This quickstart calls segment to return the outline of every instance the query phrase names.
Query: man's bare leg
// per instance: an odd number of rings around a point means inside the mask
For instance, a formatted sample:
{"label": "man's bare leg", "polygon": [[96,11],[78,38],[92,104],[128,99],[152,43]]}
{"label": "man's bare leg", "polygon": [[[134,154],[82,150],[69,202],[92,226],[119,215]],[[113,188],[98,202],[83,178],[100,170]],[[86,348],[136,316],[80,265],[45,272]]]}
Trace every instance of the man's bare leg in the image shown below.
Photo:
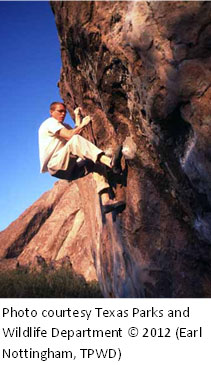
{"label": "man's bare leg", "polygon": [[102,209],[103,213],[106,214],[113,211],[113,210],[121,207],[121,208],[125,207],[125,201],[122,200],[110,199],[109,190],[106,191],[106,190],[99,194],[99,195],[101,199]]}
{"label": "man's bare leg", "polygon": [[110,187],[108,183],[106,181],[104,176],[94,172],[93,175],[93,177],[96,183],[97,189],[101,202],[102,210],[104,214],[106,214],[114,210],[115,209],[125,206],[125,202],[121,200],[122,201],[119,201],[115,199],[111,199],[110,196]]}
{"label": "man's bare leg", "polygon": [[103,154],[103,155],[100,156],[99,161],[100,162],[110,168],[112,167],[112,161],[111,157],[107,156]]}
{"label": "man's bare leg", "polygon": [[104,154],[100,155],[99,160],[101,163],[107,166],[113,170],[113,173],[118,174],[120,174],[122,171],[121,163],[122,153],[122,146],[118,146],[115,151],[112,158],[107,156]]}

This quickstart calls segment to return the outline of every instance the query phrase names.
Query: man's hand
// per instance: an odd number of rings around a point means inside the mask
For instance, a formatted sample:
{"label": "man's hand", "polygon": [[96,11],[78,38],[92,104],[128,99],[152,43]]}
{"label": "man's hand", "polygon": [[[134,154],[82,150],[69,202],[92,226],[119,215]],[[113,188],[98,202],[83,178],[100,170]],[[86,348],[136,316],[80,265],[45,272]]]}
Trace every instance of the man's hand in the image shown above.
{"label": "man's hand", "polygon": [[75,117],[77,115],[81,115],[81,109],[82,108],[78,107],[74,110]]}
{"label": "man's hand", "polygon": [[84,127],[88,125],[91,121],[91,117],[89,116],[85,116],[87,117],[83,118],[81,125],[81,127]]}
{"label": "man's hand", "polygon": [[74,110],[75,118],[75,122],[76,126],[79,126],[81,123],[81,116],[82,116],[81,112],[81,108],[79,107],[78,107]]}
{"label": "man's hand", "polygon": [[83,130],[83,128],[87,126],[91,121],[91,117],[90,116],[86,116],[82,121],[79,126],[76,126],[76,128],[68,130],[67,128],[63,128],[57,132],[57,136],[62,138],[66,140],[67,140],[71,139],[74,135],[81,134]]}
{"label": "man's hand", "polygon": [[69,140],[75,135],[80,135],[82,132],[84,127],[86,127],[91,121],[91,117],[89,116],[85,116],[87,117],[83,118],[82,122],[80,122],[81,115],[80,114],[80,108],[77,108],[74,112],[76,117],[75,120],[76,127],[73,129],[69,130],[66,128],[65,127],[60,130],[57,132],[57,136],[62,138],[68,141]]}

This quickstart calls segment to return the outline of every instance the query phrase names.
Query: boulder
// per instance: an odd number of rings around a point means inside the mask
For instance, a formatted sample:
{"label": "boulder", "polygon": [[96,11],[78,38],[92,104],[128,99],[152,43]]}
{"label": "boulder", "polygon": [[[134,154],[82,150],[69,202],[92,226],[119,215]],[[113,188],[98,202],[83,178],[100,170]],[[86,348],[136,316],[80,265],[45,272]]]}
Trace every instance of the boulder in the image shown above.
{"label": "boulder", "polygon": [[[119,144],[123,144],[123,151],[125,156],[124,177],[118,181],[112,182],[115,193],[126,198],[126,207],[124,211],[103,216],[93,179],[91,174],[74,181],[57,183],[50,194],[58,192],[59,198],[48,207],[42,203],[42,218],[36,219],[35,228],[28,217],[21,217],[23,224],[18,237],[14,234],[12,239],[8,239],[15,229],[15,223],[1,234],[1,256],[9,258],[15,255],[22,262],[33,261],[37,254],[54,261],[68,255],[74,267],[88,279],[96,276],[105,297],[209,297],[211,293],[210,287],[211,273],[211,149],[210,145],[211,121],[210,87],[211,83],[211,51],[210,38],[211,4],[207,2],[112,2],[60,2],[52,1],[51,5],[55,18],[61,45],[62,70],[59,85],[61,95],[72,117],[74,108],[81,105],[84,115],[92,116],[92,131],[87,131],[86,138],[94,138],[96,144],[104,150],[111,151]],[[20,239],[27,230],[27,240]]]}

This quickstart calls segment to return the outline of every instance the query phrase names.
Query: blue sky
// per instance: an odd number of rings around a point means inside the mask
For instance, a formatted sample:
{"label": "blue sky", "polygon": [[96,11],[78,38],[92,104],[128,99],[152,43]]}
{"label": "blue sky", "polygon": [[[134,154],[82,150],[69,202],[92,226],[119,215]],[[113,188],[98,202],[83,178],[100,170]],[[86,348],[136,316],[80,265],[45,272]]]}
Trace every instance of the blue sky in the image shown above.
{"label": "blue sky", "polygon": [[[1,130],[1,152],[0,156],[1,164],[0,195],[1,193],[0,206],[1,217],[0,222],[0,230],[4,229],[47,190],[51,189],[56,179],[47,174],[39,174],[38,140],[38,129],[41,122],[49,116],[49,105],[52,101],[61,100],[57,83],[59,79],[61,66],[60,49],[54,17],[48,1],[20,1],[8,2],[0,1],[0,26],[1,46],[0,69],[0,96],[1,104],[0,108]],[[69,115],[65,121],[71,123]]]}

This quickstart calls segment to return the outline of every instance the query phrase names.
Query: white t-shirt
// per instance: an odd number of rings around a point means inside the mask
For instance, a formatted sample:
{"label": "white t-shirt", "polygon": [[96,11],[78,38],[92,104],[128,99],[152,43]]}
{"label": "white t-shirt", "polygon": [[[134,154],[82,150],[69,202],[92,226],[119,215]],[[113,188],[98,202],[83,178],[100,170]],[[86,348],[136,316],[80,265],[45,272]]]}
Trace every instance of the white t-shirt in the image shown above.
{"label": "white t-shirt", "polygon": [[61,140],[56,136],[55,135],[59,130],[65,127],[69,129],[70,129],[70,127],[64,123],[58,122],[55,118],[51,117],[47,119],[41,124],[41,125],[39,129],[39,146],[40,168],[40,172],[43,173],[48,171],[47,165],[54,153],[61,149],[66,143],[66,141],[65,140]]}

